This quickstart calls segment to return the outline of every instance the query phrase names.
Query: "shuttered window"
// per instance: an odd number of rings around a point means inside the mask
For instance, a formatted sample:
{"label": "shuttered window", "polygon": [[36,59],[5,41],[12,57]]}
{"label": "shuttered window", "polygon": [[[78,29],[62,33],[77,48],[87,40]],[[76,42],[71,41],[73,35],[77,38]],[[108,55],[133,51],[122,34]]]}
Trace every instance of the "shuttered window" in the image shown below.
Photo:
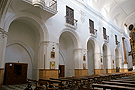
{"label": "shuttered window", "polygon": [[74,10],[67,6],[66,7],[66,23],[68,23],[72,25],[74,25]]}

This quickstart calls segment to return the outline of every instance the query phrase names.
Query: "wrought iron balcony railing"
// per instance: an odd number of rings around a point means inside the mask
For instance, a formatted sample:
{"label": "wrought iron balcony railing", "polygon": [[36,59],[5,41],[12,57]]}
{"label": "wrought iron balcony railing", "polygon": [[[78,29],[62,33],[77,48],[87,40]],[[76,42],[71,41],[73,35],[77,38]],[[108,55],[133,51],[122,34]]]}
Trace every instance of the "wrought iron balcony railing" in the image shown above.
{"label": "wrought iron balcony railing", "polygon": [[97,30],[93,28],[89,27],[90,31],[90,35],[94,37],[97,37]]}
{"label": "wrought iron balcony railing", "polygon": [[75,19],[71,20],[67,20],[68,18],[69,17],[65,16],[66,24],[65,25],[74,29],[77,29],[77,24],[78,20]]}
{"label": "wrought iron balcony railing", "polygon": [[109,36],[104,34],[103,37],[105,42],[109,42]]}
{"label": "wrought iron balcony railing", "polygon": [[116,41],[116,45],[119,46],[120,44],[120,42],[118,41]]}
{"label": "wrought iron balcony railing", "polygon": [[46,6],[51,8],[55,10],[57,10],[57,0],[22,0],[29,3],[35,6],[37,6],[41,8],[44,8]]}

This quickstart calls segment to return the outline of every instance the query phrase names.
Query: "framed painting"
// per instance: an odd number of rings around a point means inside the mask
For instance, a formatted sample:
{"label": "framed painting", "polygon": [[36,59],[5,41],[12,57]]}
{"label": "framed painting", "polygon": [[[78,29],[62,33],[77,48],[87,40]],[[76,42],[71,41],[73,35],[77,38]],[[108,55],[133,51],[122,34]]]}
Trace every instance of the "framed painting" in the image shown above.
{"label": "framed painting", "polygon": [[51,54],[51,58],[55,58],[55,52],[52,51]]}
{"label": "framed painting", "polygon": [[50,69],[55,69],[55,61],[51,61],[50,64]]}

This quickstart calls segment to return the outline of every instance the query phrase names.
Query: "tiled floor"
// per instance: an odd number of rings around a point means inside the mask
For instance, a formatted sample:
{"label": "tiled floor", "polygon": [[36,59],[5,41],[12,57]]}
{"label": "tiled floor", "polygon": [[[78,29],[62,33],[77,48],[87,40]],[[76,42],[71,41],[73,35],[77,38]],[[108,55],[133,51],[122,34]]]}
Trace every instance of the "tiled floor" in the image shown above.
{"label": "tiled floor", "polygon": [[[21,84],[23,85],[2,85],[2,89],[0,89],[1,90],[24,90],[25,89],[27,85],[25,84]],[[36,87],[31,87],[34,89]]]}
{"label": "tiled floor", "polygon": [[[28,86],[25,84],[21,84],[23,85],[4,85],[3,84],[2,89],[0,89],[1,90],[23,90]],[[99,88],[95,88],[95,89],[102,90],[104,89]],[[33,85],[32,88],[34,90],[35,87]],[[107,90],[109,90],[108,88]],[[67,89],[66,88],[66,90],[67,90]]]}

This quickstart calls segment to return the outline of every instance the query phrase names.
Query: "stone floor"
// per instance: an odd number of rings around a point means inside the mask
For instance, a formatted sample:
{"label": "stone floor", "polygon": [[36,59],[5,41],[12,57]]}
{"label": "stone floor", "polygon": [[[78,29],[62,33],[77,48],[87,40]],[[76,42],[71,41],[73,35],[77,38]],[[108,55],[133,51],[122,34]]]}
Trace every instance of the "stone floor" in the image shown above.
{"label": "stone floor", "polygon": [[[25,84],[21,84],[23,85],[2,85],[2,89],[0,89],[1,90],[24,90],[25,89],[27,85]],[[95,89],[102,90],[104,89],[99,88],[95,88]],[[34,90],[35,87],[33,85],[32,89]],[[109,90],[111,89],[106,89]]]}
{"label": "stone floor", "polygon": [[[0,90],[24,90],[25,89],[27,85],[25,84],[21,84],[23,85],[2,85],[2,88]],[[33,89],[34,90],[35,87],[32,87]]]}

